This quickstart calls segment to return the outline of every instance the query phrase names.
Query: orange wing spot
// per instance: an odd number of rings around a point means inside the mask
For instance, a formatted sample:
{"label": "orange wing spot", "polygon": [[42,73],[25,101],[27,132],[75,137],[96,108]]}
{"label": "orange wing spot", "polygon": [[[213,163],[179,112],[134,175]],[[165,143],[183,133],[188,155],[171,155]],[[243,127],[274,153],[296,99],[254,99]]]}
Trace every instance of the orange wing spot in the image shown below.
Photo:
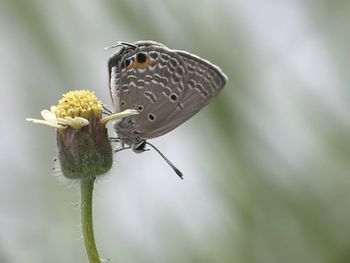
{"label": "orange wing spot", "polygon": [[134,68],[136,69],[141,68],[145,68],[153,62],[148,58],[147,58],[145,62],[141,63],[140,63],[136,61],[128,66],[128,68]]}

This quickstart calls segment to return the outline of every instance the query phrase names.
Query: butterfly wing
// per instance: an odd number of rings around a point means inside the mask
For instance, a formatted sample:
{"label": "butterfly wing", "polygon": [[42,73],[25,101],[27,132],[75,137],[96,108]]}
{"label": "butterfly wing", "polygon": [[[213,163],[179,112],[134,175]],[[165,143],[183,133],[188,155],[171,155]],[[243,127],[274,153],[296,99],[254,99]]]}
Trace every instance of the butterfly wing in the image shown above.
{"label": "butterfly wing", "polygon": [[150,138],[157,137],[170,131],[183,123],[190,118],[208,104],[221,92],[227,81],[227,77],[220,69],[220,68],[210,63],[210,62],[199,57],[184,51],[173,51],[178,55],[179,55],[186,66],[187,69],[186,84],[184,91],[178,101],[179,108],[177,107],[170,112],[155,129],[148,131],[145,137]]}
{"label": "butterfly wing", "polygon": [[136,109],[141,113],[127,118],[132,125],[127,127],[127,131],[122,129],[123,122],[116,126],[117,132],[128,138],[131,143],[141,139],[151,139],[162,135],[176,128],[208,104],[223,88],[227,80],[225,74],[216,66],[205,60],[184,51],[171,50],[161,44],[149,41],[136,42],[137,49],[134,53],[129,51],[124,55],[118,53],[109,60],[110,87],[114,106],[117,113],[126,109]]}
{"label": "butterfly wing", "polygon": [[129,117],[133,125],[131,133],[137,132],[139,139],[149,139],[151,132],[159,127],[161,127],[168,115],[175,111],[178,106],[177,100],[184,92],[187,81],[187,68],[183,61],[179,55],[160,44],[152,42],[138,45],[137,53],[129,54],[123,58],[118,57],[114,62],[110,60],[109,65],[110,81],[110,85],[113,102],[116,112],[122,111],[126,109],[136,109],[140,114]]}

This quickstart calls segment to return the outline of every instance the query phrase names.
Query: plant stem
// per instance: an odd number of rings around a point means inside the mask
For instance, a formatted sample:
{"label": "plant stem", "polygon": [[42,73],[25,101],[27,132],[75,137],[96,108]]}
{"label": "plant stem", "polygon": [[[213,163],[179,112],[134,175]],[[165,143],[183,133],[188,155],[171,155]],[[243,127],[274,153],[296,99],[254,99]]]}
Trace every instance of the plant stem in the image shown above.
{"label": "plant stem", "polygon": [[85,247],[90,263],[101,263],[99,256],[96,246],[95,241],[93,228],[92,211],[92,204],[93,190],[95,178],[86,178],[80,179],[81,193],[81,216],[82,232],[83,234]]}

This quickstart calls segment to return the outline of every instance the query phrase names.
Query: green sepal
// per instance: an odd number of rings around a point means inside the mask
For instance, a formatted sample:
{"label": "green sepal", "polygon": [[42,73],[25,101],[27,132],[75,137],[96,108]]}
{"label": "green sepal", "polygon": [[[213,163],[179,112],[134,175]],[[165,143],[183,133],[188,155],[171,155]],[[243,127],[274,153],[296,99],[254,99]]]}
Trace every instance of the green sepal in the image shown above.
{"label": "green sepal", "polygon": [[68,127],[64,130],[57,130],[57,142],[59,154],[59,159],[62,173],[65,177],[70,179],[89,178],[105,174],[112,168],[113,154],[111,143],[108,137],[107,128],[98,121],[90,120],[90,124],[78,130]]}

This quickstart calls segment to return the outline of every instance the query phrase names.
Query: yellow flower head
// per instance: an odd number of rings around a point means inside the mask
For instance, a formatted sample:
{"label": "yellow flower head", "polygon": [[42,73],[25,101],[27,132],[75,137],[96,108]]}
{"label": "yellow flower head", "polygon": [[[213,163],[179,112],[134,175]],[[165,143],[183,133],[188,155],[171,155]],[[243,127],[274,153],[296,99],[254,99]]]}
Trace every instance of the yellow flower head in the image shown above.
{"label": "yellow flower head", "polygon": [[72,118],[77,117],[82,117],[88,119],[92,116],[101,118],[103,107],[102,102],[98,100],[94,93],[87,90],[79,90],[77,91],[71,91],[63,95],[63,98],[59,102],[58,106],[54,110],[55,115],[59,118],[72,117]]}
{"label": "yellow flower head", "polygon": [[111,168],[112,162],[112,149],[106,126],[107,122],[139,113],[135,110],[128,110],[102,117],[103,109],[103,105],[94,94],[95,93],[85,90],[80,90],[76,91],[71,91],[63,95],[57,106],[51,106],[50,110],[43,110],[41,113],[43,120],[27,118],[27,121],[52,127],[57,128],[57,142],[61,171],[65,177],[73,179],[90,177],[94,177],[106,173]]}
{"label": "yellow flower head", "polygon": [[71,127],[78,130],[85,126],[87,126],[92,119],[99,120],[104,126],[109,121],[118,119],[139,113],[137,111],[132,109],[110,115],[102,118],[103,106],[102,102],[97,98],[93,92],[86,90],[79,90],[75,91],[71,91],[63,95],[63,98],[59,100],[58,106],[51,106],[50,110],[44,110],[40,112],[44,120],[28,118],[26,120],[34,123],[48,126],[62,130],[68,127]]}

